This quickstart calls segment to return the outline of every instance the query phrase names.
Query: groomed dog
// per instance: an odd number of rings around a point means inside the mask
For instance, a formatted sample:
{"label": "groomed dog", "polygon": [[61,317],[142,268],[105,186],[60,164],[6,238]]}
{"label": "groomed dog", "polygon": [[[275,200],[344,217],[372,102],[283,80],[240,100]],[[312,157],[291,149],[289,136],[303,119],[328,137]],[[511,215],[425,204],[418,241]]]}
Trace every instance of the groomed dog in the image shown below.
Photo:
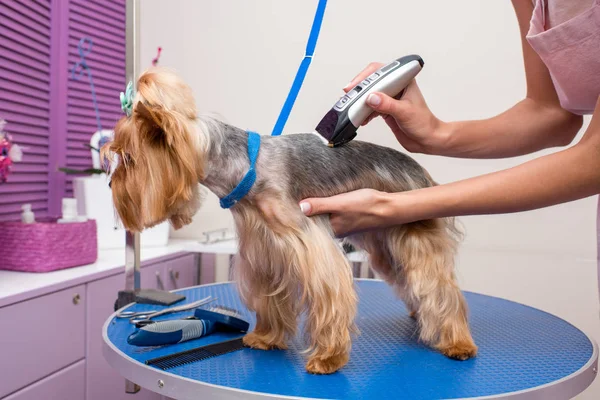
{"label": "groomed dog", "polygon": [[[276,137],[263,136],[256,164],[256,181],[247,195],[231,207],[239,240],[239,250],[234,267],[241,297],[249,309],[256,312],[256,328],[244,338],[245,345],[259,349],[285,349],[287,340],[296,334],[298,317],[305,310],[309,354],[306,368],[310,373],[325,374],[336,372],[348,362],[357,304],[350,265],[335,239],[327,216],[305,217],[297,204],[304,198],[329,196],[362,188],[370,188],[387,192],[397,192],[436,185],[428,173],[410,157],[395,150],[356,140],[337,148],[327,148],[315,134],[292,134]],[[191,89],[172,71],[153,67],[139,77],[129,114],[118,121],[113,141],[102,149],[103,158],[119,157],[111,177],[113,201],[125,229],[139,231],[169,219],[175,229],[189,223],[200,205],[199,182],[221,198],[232,191],[249,170],[248,132],[212,119],[199,118]],[[372,268],[394,288],[418,322],[420,339],[449,357],[462,360],[475,356],[477,351],[468,326],[466,303],[454,277],[454,258],[459,236],[452,219],[433,219],[350,236],[346,239],[369,254]]]}

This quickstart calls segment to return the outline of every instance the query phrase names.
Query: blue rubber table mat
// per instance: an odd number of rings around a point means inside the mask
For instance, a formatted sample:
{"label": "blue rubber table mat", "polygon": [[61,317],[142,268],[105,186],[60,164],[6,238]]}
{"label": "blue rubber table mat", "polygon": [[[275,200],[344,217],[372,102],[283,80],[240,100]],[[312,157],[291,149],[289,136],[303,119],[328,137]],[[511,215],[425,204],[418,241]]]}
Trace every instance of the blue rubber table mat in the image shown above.
{"label": "blue rubber table mat", "polygon": [[[417,326],[402,303],[387,285],[380,281],[356,280],[360,300],[357,321],[361,334],[354,339],[350,360],[346,367],[331,376],[315,376],[304,371],[305,359],[300,353],[303,348],[301,339],[297,337],[288,350],[263,351],[247,349],[167,370],[171,373],[210,384],[258,392],[301,397],[349,399],[379,399],[399,396],[409,399],[440,399],[465,398],[499,394],[528,389],[555,381],[574,373],[585,365],[593,355],[593,345],[584,333],[564,320],[536,309],[506,300],[467,292],[465,296],[469,305],[471,327],[474,339],[479,348],[478,357],[467,361],[452,360],[418,342]],[[149,359],[235,337],[224,334],[217,334],[183,343],[147,351],[127,344],[126,337],[136,329],[127,320],[115,318],[108,327],[107,334],[110,341],[120,350],[132,358],[142,363]],[[226,283],[198,287],[178,291],[187,296],[185,302],[191,302],[210,295],[219,299],[210,305],[219,304],[238,309],[254,328],[254,315],[243,306],[234,284]],[[161,308],[153,305],[133,305],[132,310],[145,310]],[[189,311],[157,318],[157,320],[192,315]]]}

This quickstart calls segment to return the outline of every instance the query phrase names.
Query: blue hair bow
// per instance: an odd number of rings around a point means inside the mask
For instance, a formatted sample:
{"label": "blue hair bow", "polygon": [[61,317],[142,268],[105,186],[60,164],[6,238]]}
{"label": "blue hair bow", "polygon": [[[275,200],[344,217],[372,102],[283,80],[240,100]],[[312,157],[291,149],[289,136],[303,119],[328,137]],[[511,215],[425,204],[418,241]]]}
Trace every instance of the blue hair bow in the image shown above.
{"label": "blue hair bow", "polygon": [[125,93],[121,92],[120,95],[121,108],[124,113],[129,117],[132,113],[133,101],[134,93],[132,80],[127,85]]}

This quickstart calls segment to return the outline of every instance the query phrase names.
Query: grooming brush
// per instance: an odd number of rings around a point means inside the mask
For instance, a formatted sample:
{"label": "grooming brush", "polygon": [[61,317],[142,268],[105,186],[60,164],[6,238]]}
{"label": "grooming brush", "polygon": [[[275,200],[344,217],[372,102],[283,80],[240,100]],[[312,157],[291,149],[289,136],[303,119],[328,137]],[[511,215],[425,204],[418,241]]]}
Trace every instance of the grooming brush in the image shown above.
{"label": "grooming brush", "polygon": [[130,345],[141,346],[156,346],[179,343],[209,335],[217,331],[230,332],[247,332],[249,323],[241,319],[241,315],[235,310],[225,307],[219,306],[215,306],[208,309],[199,309],[195,310],[194,316],[183,319],[163,321],[159,321],[155,322],[151,320],[130,335],[127,340]]}
{"label": "grooming brush", "polygon": [[398,98],[403,94],[404,90],[422,69],[424,62],[418,55],[410,55],[398,59],[380,68],[351,89],[347,94],[342,97],[324,117],[316,127],[316,133],[322,137],[329,147],[339,146],[350,141],[357,135],[356,131],[374,110],[365,103],[368,95],[374,92],[380,92]]}
{"label": "grooming brush", "polygon": [[164,370],[199,361],[236,351],[244,348],[242,338],[238,338],[199,347],[189,350],[180,352],[165,356],[155,358],[146,361],[145,364]]}

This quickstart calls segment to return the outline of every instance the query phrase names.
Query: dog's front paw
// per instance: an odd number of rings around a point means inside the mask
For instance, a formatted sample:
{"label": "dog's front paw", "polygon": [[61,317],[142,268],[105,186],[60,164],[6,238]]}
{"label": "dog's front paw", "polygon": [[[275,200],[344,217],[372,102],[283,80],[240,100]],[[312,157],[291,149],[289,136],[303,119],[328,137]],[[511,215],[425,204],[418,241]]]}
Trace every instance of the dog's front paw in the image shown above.
{"label": "dog's front paw", "polygon": [[446,356],[452,359],[463,361],[471,358],[477,355],[478,348],[474,343],[470,342],[458,342],[448,347],[439,350]]}
{"label": "dog's front paw", "polygon": [[283,342],[275,342],[271,340],[266,335],[262,335],[252,332],[243,337],[243,342],[245,346],[256,349],[265,350],[281,349],[283,350],[287,349],[287,345]]}
{"label": "dog's front paw", "polygon": [[349,358],[348,354],[343,353],[345,354],[341,354],[323,359],[316,356],[309,359],[305,369],[310,373],[315,374],[329,374],[333,373],[337,371],[347,364]]}

